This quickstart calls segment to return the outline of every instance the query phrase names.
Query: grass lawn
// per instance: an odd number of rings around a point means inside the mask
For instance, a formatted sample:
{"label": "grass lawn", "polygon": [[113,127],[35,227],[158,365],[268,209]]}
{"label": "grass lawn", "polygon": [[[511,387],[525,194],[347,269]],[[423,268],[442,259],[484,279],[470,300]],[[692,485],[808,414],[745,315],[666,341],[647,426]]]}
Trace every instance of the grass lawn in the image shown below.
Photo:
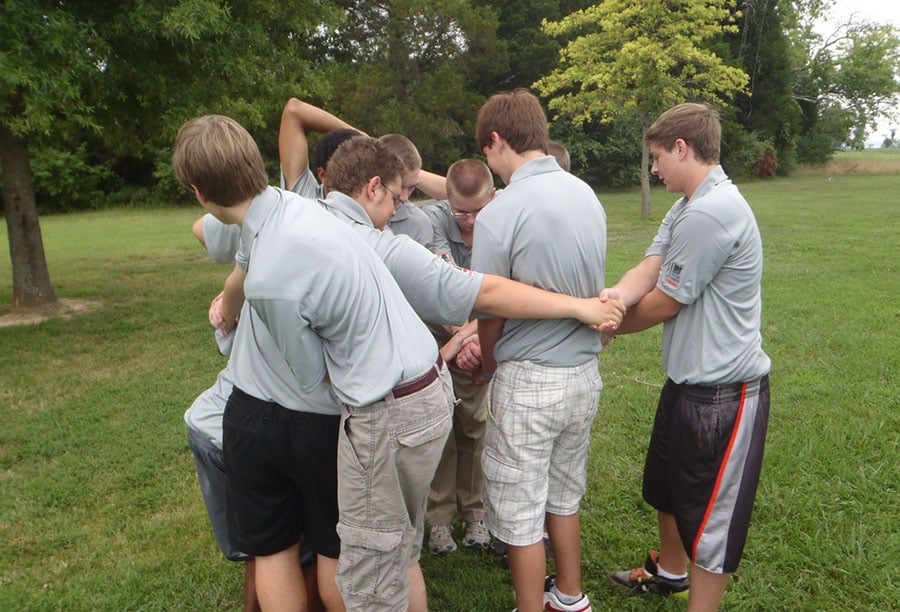
{"label": "grass lawn", "polygon": [[[60,297],[95,301],[100,307],[88,313],[0,331],[0,610],[183,610],[241,609],[241,570],[220,556],[209,528],[186,439],[182,413],[223,367],[206,322],[206,310],[229,270],[211,263],[189,232],[201,209],[122,210],[44,217],[41,223],[52,279]],[[900,417],[897,374],[900,369],[900,286],[898,265],[900,225],[900,173],[862,176],[845,170],[741,185],[759,219],[765,250],[763,345],[772,358],[772,411],[763,476],[745,557],[722,605],[727,610],[891,610],[900,603],[900,493]],[[622,595],[607,583],[606,573],[642,562],[646,549],[655,546],[655,515],[640,499],[640,476],[657,396],[665,376],[660,367],[660,329],[618,339],[601,358],[605,387],[593,433],[589,486],[582,509],[584,587],[597,610],[682,610],[684,601]],[[508,571],[489,555],[463,551],[441,558],[422,556],[433,611],[510,610],[514,604]],[[636,191],[600,195],[609,217],[609,285],[639,259],[674,197],[655,189],[652,218],[642,220]],[[8,256],[0,265],[0,305],[12,301]]]}

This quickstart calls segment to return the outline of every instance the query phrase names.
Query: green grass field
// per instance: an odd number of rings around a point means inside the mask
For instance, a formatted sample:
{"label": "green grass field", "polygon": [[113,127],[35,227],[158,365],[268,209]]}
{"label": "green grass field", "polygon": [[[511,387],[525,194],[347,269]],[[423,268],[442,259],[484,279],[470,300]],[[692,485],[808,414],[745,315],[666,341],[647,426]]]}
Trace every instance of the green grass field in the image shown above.
{"label": "green grass field", "polygon": [[[60,297],[90,300],[100,304],[94,312],[0,331],[0,610],[240,610],[241,569],[222,559],[210,532],[185,435],[182,413],[225,365],[216,352],[205,311],[229,270],[211,263],[189,233],[199,207],[96,212],[43,218],[42,227],[53,282]],[[900,366],[899,174],[864,176],[844,172],[749,183],[741,187],[757,213],[765,245],[764,346],[772,358],[772,409],[765,466],[744,561],[722,604],[728,610],[894,610],[900,601],[900,492],[900,417],[897,376]],[[624,595],[607,584],[606,573],[642,562],[646,549],[655,545],[655,516],[639,497],[642,462],[663,373],[660,367],[660,330],[618,339],[601,359],[605,387],[593,433],[589,488],[582,506],[584,587],[596,610],[682,610],[685,602]],[[489,555],[463,551],[441,558],[422,555],[432,611],[510,610],[514,604],[508,572]],[[609,285],[640,258],[674,197],[655,189],[652,219],[641,219],[638,193],[600,194],[609,218]],[[0,304],[11,303],[11,280],[7,256],[0,265]]]}

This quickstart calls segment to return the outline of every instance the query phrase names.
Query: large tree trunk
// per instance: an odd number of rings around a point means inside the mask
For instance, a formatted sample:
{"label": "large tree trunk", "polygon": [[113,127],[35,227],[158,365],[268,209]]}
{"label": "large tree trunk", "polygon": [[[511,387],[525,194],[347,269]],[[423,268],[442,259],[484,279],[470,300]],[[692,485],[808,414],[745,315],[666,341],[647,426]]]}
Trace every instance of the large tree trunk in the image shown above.
{"label": "large tree trunk", "polygon": [[27,140],[15,136],[4,122],[0,121],[0,177],[2,181],[3,209],[7,225],[13,284],[12,311],[40,310],[51,311],[58,309],[58,300],[51,283],[44,252],[30,169],[28,145]]}

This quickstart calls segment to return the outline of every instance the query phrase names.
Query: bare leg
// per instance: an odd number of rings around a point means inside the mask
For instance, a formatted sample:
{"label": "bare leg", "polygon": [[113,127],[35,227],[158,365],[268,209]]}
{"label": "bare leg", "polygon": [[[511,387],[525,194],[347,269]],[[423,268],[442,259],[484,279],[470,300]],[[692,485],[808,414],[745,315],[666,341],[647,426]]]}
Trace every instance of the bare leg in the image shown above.
{"label": "bare leg", "polygon": [[546,527],[550,538],[550,542],[556,564],[556,584],[559,591],[567,595],[576,596],[581,593],[580,538],[580,522],[578,514],[568,515],[558,515],[547,513],[546,518]]}
{"label": "bare leg", "polygon": [[[676,526],[674,516],[658,511],[658,520],[660,540],[659,566],[674,575],[681,575],[687,572],[688,564],[688,558]],[[693,576],[690,583],[693,591]]]}
{"label": "bare leg", "polygon": [[325,607],[320,597],[318,587],[318,567],[316,561],[302,568],[305,587],[307,595],[308,607],[310,612],[325,612]]}
{"label": "bare leg", "polygon": [[307,611],[306,591],[299,556],[299,543],[273,555],[261,556],[256,557],[256,588],[261,607],[267,611]]}
{"label": "bare leg", "polygon": [[[546,569],[546,560],[543,542],[540,541],[534,544],[526,546],[507,546],[513,585],[516,596],[517,608],[519,612],[539,612],[543,607],[543,581]],[[555,536],[551,535],[551,543]]]}
{"label": "bare leg", "polygon": [[691,571],[689,598],[686,612],[715,612],[718,608],[725,589],[731,574],[715,574],[694,566]]}
{"label": "bare leg", "polygon": [[343,612],[345,609],[341,595],[336,584],[335,578],[337,565],[338,560],[319,555],[317,557],[318,592],[325,607],[330,612]]}
{"label": "bare leg", "polygon": [[245,563],[244,596],[244,612],[261,612],[260,606],[256,591],[255,570],[255,561],[251,559]]}
{"label": "bare leg", "polygon": [[410,583],[408,612],[427,612],[427,598],[426,587],[420,564],[417,563],[409,567],[408,572],[409,583]]}

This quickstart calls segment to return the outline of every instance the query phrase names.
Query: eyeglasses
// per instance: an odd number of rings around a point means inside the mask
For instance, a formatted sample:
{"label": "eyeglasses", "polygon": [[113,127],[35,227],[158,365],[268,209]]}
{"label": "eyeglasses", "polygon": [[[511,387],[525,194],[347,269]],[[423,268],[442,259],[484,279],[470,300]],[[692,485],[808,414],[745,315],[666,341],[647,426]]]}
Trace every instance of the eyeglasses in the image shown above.
{"label": "eyeglasses", "polygon": [[451,215],[458,220],[474,219],[480,213],[482,209],[472,212],[457,212],[451,211]]}
{"label": "eyeglasses", "polygon": [[400,195],[388,187],[382,180],[381,185],[387,191],[392,195],[394,206],[395,209],[399,208],[400,204],[402,203],[402,199]]}

